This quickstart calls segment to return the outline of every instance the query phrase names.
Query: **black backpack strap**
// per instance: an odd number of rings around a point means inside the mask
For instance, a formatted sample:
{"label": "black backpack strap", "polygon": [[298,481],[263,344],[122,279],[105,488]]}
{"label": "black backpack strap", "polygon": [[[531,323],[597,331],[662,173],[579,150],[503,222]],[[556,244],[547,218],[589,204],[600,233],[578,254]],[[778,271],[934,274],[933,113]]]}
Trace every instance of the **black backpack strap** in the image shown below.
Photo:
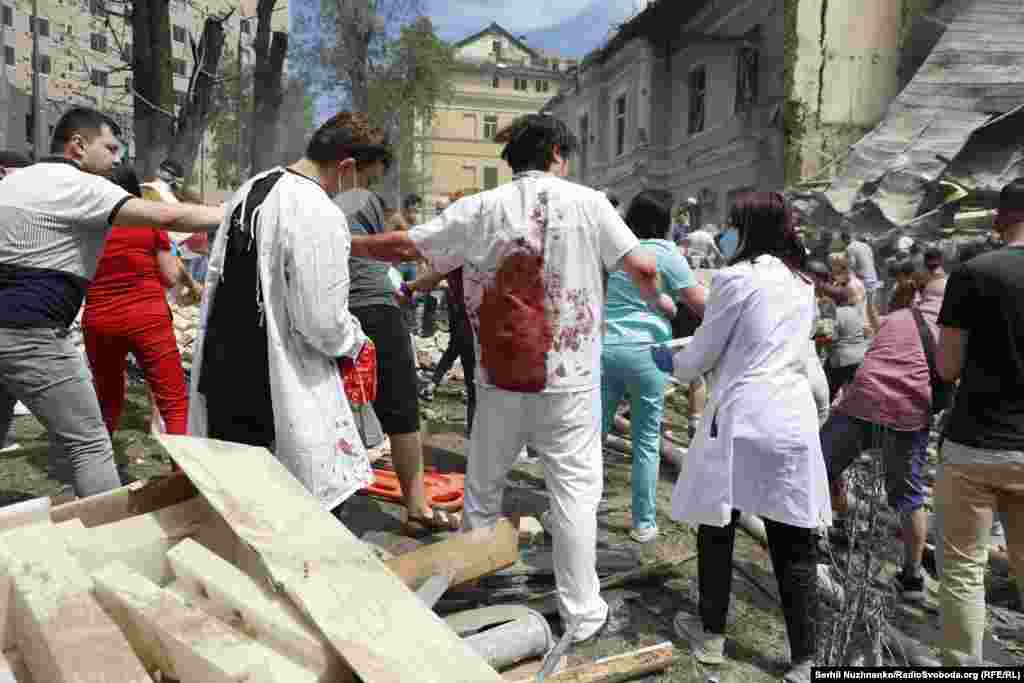
{"label": "black backpack strap", "polygon": [[912,312],[916,322],[920,338],[932,379],[941,379],[937,369],[935,343],[934,336],[928,328],[927,324],[921,312],[917,308],[912,308]]}

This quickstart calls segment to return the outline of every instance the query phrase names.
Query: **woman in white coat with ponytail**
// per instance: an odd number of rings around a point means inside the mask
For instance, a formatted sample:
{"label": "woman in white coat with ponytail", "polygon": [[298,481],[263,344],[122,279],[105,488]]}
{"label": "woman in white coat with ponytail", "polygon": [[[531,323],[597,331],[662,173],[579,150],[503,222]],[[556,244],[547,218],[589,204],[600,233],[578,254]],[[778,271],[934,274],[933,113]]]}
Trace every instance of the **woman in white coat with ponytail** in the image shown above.
{"label": "woman in white coat with ponytail", "polygon": [[778,581],[792,659],[786,681],[809,680],[817,639],[816,528],[832,522],[827,475],[818,437],[818,413],[806,362],[816,307],[813,285],[805,272],[806,253],[799,241],[783,195],[773,192],[754,192],[738,197],[730,219],[739,232],[739,247],[729,266],[715,272],[703,322],[689,345],[674,355],[663,346],[652,349],[656,364],[685,383],[711,372],[711,394],[702,424],[681,469],[672,502],[672,518],[698,525],[700,615],[680,613],[675,620],[676,631],[689,642],[698,661],[710,664],[723,662],[724,636],[731,589],[732,561],[736,522],[741,511],[764,519],[774,571]]}

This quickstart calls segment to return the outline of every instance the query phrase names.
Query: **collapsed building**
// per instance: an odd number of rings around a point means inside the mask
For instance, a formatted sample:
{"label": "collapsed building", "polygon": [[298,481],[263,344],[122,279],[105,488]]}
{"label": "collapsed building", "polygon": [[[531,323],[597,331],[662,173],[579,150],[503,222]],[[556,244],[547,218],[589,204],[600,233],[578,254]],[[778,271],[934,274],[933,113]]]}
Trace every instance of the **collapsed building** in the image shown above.
{"label": "collapsed building", "polygon": [[889,106],[880,123],[847,150],[830,180],[798,183],[790,187],[791,198],[805,225],[827,230],[845,230],[882,239],[903,235],[925,240],[984,233],[990,229],[999,188],[1024,172],[1020,127],[1024,122],[1024,42],[1018,28],[1024,21],[1024,5],[998,0],[942,0],[916,18],[900,64],[900,71],[913,74]]}

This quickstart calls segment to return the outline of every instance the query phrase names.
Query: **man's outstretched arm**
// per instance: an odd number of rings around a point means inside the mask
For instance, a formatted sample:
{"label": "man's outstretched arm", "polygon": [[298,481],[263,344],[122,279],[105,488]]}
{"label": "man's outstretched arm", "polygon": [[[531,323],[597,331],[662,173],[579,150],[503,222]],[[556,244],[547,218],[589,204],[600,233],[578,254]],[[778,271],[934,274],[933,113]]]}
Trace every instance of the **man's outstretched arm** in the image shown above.
{"label": "man's outstretched arm", "polygon": [[393,231],[382,234],[369,236],[353,235],[351,241],[351,256],[390,262],[398,262],[419,260],[423,257],[407,231]]}

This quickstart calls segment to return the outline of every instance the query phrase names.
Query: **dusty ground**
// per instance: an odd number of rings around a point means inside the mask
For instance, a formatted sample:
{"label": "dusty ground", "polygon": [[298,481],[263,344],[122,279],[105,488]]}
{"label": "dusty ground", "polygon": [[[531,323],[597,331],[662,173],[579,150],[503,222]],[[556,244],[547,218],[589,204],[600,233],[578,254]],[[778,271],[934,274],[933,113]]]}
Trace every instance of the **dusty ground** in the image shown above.
{"label": "dusty ground", "polygon": [[[696,560],[681,565],[677,576],[667,581],[631,588],[640,595],[628,601],[624,611],[630,622],[627,631],[572,651],[573,659],[588,660],[670,640],[676,642],[684,656],[671,670],[643,680],[670,682],[714,679],[750,683],[780,679],[786,654],[784,629],[778,604],[736,572],[733,582],[733,596],[726,652],[729,662],[716,670],[699,666],[687,653],[686,645],[677,641],[670,624],[678,609],[696,612]],[[607,450],[605,461],[605,495],[600,514],[600,543],[612,548],[637,547],[648,560],[682,559],[692,555],[697,543],[692,529],[669,520],[667,513],[676,471],[672,466],[663,466],[658,489],[660,539],[641,547],[629,540],[630,516],[630,462],[628,457]],[[62,486],[47,475],[47,435],[32,417],[16,418],[14,434],[22,449],[0,455],[0,505],[58,492]],[[431,403],[421,403],[428,458],[443,471],[465,470],[464,412],[462,383],[449,378]],[[165,472],[170,466],[148,433],[148,403],[143,386],[132,384],[121,429],[115,440],[116,457],[125,481]],[[547,507],[540,465],[519,466],[510,478],[514,482],[507,495],[507,506],[524,514],[538,514]],[[370,530],[398,530],[398,508],[363,497],[354,497],[343,518],[357,535]],[[767,552],[740,532],[737,538],[736,560],[774,597],[778,595]],[[938,622],[933,595],[925,609],[901,610],[896,618],[906,631],[916,634],[926,643],[934,642]],[[1024,650],[1019,639],[1002,639],[986,648],[989,658],[1004,664],[1024,664]],[[668,398],[668,426],[677,434],[685,434],[685,399],[679,393]],[[1009,591],[1005,580],[994,580],[991,597],[1006,601]]]}

